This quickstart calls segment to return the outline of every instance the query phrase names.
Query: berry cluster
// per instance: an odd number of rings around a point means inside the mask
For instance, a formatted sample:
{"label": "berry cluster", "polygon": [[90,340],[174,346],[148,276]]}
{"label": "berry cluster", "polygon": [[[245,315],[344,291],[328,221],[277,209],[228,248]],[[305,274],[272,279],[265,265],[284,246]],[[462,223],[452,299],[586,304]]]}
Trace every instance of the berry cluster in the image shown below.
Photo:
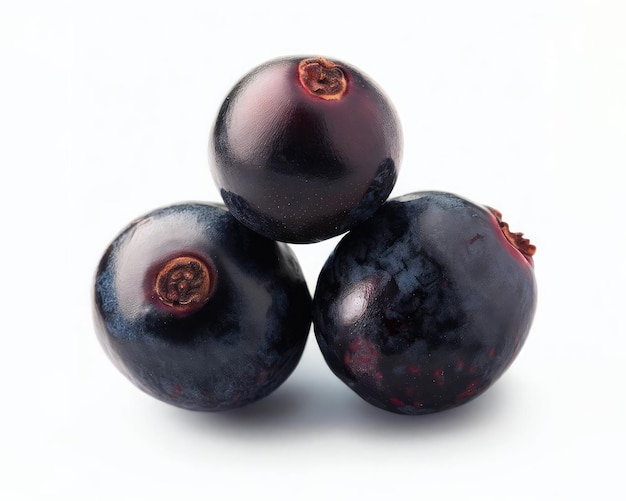
{"label": "berry cluster", "polygon": [[[423,414],[455,407],[483,393],[517,357],[530,329],[537,301],[532,257],[535,249],[521,234],[511,232],[498,211],[447,192],[417,192],[387,201],[397,178],[402,152],[402,134],[398,118],[388,98],[370,78],[352,66],[320,57],[274,59],[253,69],[235,85],[221,106],[210,137],[211,170],[225,205],[214,203],[180,204],[158,209],[130,223],[106,249],[96,271],[94,301],[96,334],[110,359],[136,386],[162,401],[188,409],[215,411],[237,408],[267,396],[288,378],[300,360],[312,322],[321,353],[332,371],[363,399],[380,408],[402,414]],[[318,242],[346,232],[322,269],[312,298],[296,257],[288,244]]]}

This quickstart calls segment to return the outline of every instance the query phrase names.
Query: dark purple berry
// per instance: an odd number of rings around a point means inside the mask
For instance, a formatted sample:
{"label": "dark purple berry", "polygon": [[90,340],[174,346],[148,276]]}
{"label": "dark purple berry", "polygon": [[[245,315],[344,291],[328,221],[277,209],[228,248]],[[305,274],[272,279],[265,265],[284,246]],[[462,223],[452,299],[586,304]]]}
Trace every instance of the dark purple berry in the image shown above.
{"label": "dark purple berry", "polygon": [[401,158],[402,142],[399,120],[390,101],[371,79],[352,66],[320,57],[290,57],[270,61],[256,68],[242,78],[227,96],[219,112],[211,134],[210,148],[212,173],[227,206],[236,218],[262,235],[276,240],[299,243],[311,243],[338,235],[371,216],[388,197],[395,183]]}
{"label": "dark purple berry", "polygon": [[423,414],[455,407],[481,394],[501,376],[518,354],[529,332],[535,311],[536,289],[532,256],[535,249],[520,233],[512,233],[497,211],[470,202],[453,194],[438,192],[421,192],[388,201],[372,218],[350,231],[340,242],[326,263],[320,275],[314,297],[314,327],[317,340],[326,361],[336,375],[366,401],[389,411],[407,414]]}
{"label": "dark purple berry", "polygon": [[100,342],[116,367],[143,391],[165,402],[188,409],[214,411],[239,407],[265,397],[282,384],[295,368],[303,351],[311,323],[311,298],[299,265],[287,244],[273,242],[243,226],[221,205],[192,203],[176,205],[156,210],[130,224],[111,244],[101,259],[95,279],[95,326]]}

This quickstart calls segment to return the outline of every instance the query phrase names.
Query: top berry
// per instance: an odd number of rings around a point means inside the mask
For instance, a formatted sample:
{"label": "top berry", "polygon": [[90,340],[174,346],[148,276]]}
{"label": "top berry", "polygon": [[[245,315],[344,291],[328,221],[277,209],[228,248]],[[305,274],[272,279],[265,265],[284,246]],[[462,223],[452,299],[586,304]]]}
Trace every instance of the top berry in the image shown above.
{"label": "top berry", "polygon": [[349,65],[319,57],[292,57],[272,60],[255,68],[241,79],[227,96],[219,112],[212,131],[210,149],[213,176],[230,211],[243,223],[268,238],[295,243],[311,243],[338,235],[371,216],[388,197],[396,181],[402,150],[401,128],[395,110],[386,96],[366,75]]}

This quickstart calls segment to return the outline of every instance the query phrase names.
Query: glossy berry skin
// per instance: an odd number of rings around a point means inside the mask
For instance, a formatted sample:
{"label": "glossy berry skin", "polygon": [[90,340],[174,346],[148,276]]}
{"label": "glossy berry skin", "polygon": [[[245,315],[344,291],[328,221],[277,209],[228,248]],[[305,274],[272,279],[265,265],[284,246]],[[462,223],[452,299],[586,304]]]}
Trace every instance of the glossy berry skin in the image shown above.
{"label": "glossy berry skin", "polygon": [[535,311],[536,289],[532,257],[535,248],[520,234],[511,233],[498,212],[449,193],[439,192],[419,192],[388,201],[372,218],[348,233],[340,242],[323,267],[314,295],[313,320],[316,337],[327,364],[338,377],[366,401],[388,411],[405,414],[425,414],[458,406],[481,394],[501,376],[518,354],[528,334]]}
{"label": "glossy berry skin", "polygon": [[353,225],[366,219],[387,199],[396,181],[401,158],[402,142],[400,123],[391,102],[370,78],[348,64],[323,58],[303,57],[288,57],[270,61],[252,70],[239,81],[226,97],[215,121],[210,141],[211,170],[224,201],[235,217],[258,233],[275,240],[297,243],[317,242],[345,232]]}
{"label": "glossy berry skin", "polygon": [[217,411],[240,407],[267,396],[286,380],[298,363],[304,348],[311,322],[311,297],[296,257],[286,244],[277,243],[256,234],[238,222],[222,205],[190,203],[158,209],[131,223],[110,245],[100,261],[95,278],[94,311],[96,333],[106,352],[117,368],[143,391],[167,403],[192,410]]}

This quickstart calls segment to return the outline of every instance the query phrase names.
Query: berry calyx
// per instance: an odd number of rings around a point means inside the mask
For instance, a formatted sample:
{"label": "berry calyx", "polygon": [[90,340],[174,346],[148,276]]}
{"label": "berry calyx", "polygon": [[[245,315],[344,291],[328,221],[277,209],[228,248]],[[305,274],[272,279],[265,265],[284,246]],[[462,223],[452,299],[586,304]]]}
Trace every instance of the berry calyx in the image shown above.
{"label": "berry calyx", "polygon": [[333,62],[321,57],[308,58],[301,61],[298,66],[298,71],[300,83],[308,92],[326,100],[340,100],[347,90],[347,79],[343,69],[338,65]]}
{"label": "berry calyx", "polygon": [[212,266],[196,256],[182,255],[170,259],[160,266],[157,272],[153,287],[154,294],[165,307],[179,313],[190,313],[197,310],[207,302],[214,287],[214,278],[211,272]]}
{"label": "berry calyx", "polygon": [[511,245],[518,250],[529,263],[533,264],[532,256],[536,253],[536,246],[530,243],[530,240],[524,237],[522,232],[512,232],[509,227],[508,223],[502,220],[502,216],[501,212],[491,207],[487,207],[496,219],[504,236]]}

